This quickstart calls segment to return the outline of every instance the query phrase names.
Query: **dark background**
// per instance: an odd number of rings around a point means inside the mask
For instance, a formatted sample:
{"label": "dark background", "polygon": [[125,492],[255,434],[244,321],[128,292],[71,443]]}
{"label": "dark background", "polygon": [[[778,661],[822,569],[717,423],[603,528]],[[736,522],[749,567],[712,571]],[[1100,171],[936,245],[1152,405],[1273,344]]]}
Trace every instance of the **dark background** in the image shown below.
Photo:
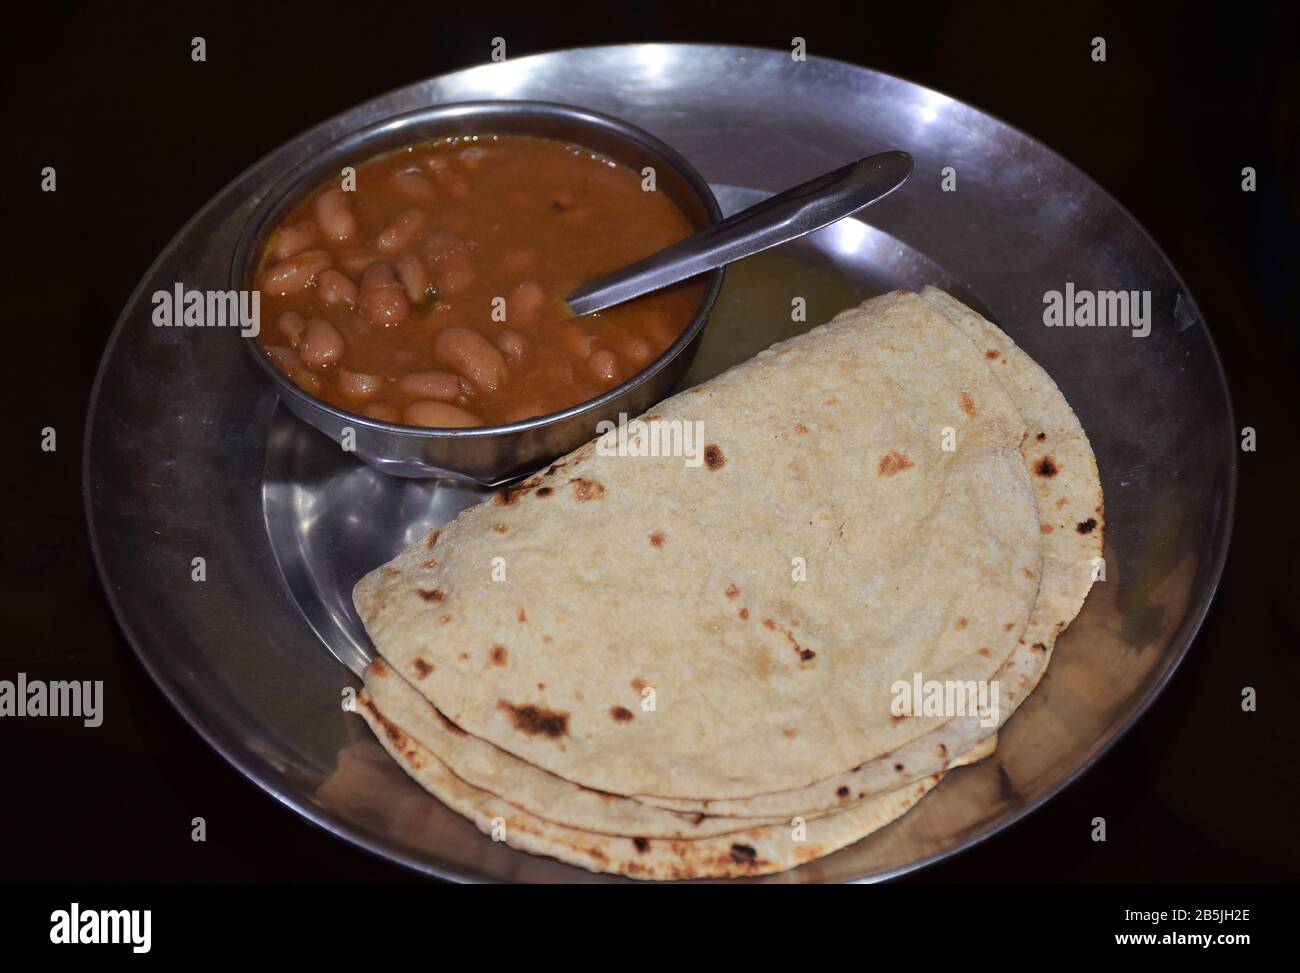
{"label": "dark background", "polygon": [[[397,86],[486,60],[492,36],[505,36],[511,57],[568,46],[643,40],[707,41],[788,48],[793,36],[807,37],[809,52],[884,70],[952,94],[1021,128],[1075,162],[1120,200],[1156,238],[1193,291],[1224,359],[1239,425],[1258,429],[1259,451],[1241,455],[1240,497],[1231,555],[1217,599],[1196,644],[1158,704],[1094,769],[1045,808],[981,846],[908,881],[1268,881],[1300,878],[1296,754],[1300,749],[1297,601],[1300,597],[1297,353],[1300,331],[1300,22],[1282,6],[1167,7],[1129,4],[867,4],[799,10],[797,3],[720,4],[540,4],[513,12],[498,4],[357,4],[272,8],[121,3],[83,8],[27,6],[2,41],[6,116],[0,386],[9,444],[4,480],[1,677],[104,679],[108,720],[93,732],[68,719],[1,721],[0,881],[101,881],[416,880],[413,876],[317,831],[247,782],[204,744],[166,703],[125,644],[103,597],[87,546],[80,493],[80,440],[91,380],[116,316],[156,254],[203,203],[256,159],[320,120]],[[200,813],[210,824],[207,844],[189,841],[189,820]],[[43,165],[58,167],[58,193],[37,191]],[[1095,35],[1107,38],[1108,63],[1093,65],[1087,54]],[[191,64],[189,41],[198,34],[208,41],[208,62]],[[57,454],[36,448],[44,425],[59,430]],[[1090,842],[1087,821],[1107,817],[1108,842]],[[1259,713],[1239,711],[1243,686],[1259,691]],[[1244,165],[1258,168],[1259,191],[1239,191]]]}

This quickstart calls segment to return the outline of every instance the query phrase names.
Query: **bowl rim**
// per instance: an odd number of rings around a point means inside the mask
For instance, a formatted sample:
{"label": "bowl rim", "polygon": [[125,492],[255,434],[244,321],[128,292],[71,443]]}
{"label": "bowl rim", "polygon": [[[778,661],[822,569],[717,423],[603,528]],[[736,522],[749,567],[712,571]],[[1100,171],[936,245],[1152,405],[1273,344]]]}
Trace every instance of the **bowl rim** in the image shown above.
{"label": "bowl rim", "polygon": [[[469,440],[522,433],[560,423],[601,410],[654,377],[690,347],[707,324],[721,289],[726,268],[708,271],[706,291],[688,325],[660,355],[619,385],[563,410],[505,424],[457,428],[423,427],[382,421],[343,409],[299,388],[270,363],[256,337],[241,337],[260,371],[272,381],[281,397],[289,396],[309,408],[324,413],[345,424],[384,433],[426,440]],[[560,118],[617,135],[640,146],[677,171],[704,208],[709,225],[722,221],[722,212],[711,186],[691,163],[671,145],[643,129],[615,116],[568,104],[542,100],[520,99],[512,100],[471,100],[436,104],[381,118],[339,136],[326,147],[327,152],[362,148],[378,136],[423,122],[525,114]],[[318,183],[317,162],[307,159],[292,167],[267,187],[247,219],[232,250],[229,278],[234,291],[250,290],[252,263],[256,256],[255,246],[285,200],[309,182]],[[361,154],[354,164],[360,164],[384,153]]]}

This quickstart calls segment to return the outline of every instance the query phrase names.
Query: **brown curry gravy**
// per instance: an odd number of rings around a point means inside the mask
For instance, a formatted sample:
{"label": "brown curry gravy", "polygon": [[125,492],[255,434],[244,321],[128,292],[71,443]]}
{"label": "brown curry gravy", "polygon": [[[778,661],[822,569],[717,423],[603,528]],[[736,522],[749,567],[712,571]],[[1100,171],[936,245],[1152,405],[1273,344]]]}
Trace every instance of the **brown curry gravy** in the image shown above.
{"label": "brown curry gravy", "polygon": [[624,266],[689,235],[692,229],[685,216],[663,192],[643,190],[641,175],[580,147],[535,137],[479,135],[413,145],[356,166],[355,189],[342,193],[333,179],[286,215],[271,233],[257,275],[264,317],[259,340],[272,361],[300,387],[335,406],[384,421],[431,426],[494,425],[558,411],[594,397],[633,376],[662,353],[689,324],[705,293],[702,280],[689,281],[580,319],[570,316],[561,299],[581,283]]}

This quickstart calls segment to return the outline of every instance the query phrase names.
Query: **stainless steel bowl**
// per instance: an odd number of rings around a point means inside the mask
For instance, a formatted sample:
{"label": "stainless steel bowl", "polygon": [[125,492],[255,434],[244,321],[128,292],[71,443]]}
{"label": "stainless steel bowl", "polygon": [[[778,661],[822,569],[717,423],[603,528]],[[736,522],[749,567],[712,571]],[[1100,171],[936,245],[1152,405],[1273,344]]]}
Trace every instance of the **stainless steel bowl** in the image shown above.
{"label": "stainless steel bowl", "polygon": [[[382,422],[342,410],[300,389],[271,364],[253,337],[244,339],[259,371],[273,382],[290,412],[339,443],[347,427],[355,431],[355,455],[382,472],[396,476],[468,479],[487,486],[505,483],[594,438],[599,421],[637,415],[667,395],[689,367],[722,284],[723,270],[708,273],[706,293],[689,325],[662,355],[627,381],[597,397],[559,412],[505,425],[459,429],[428,429]],[[255,270],[269,234],[281,218],[343,165],[354,164],[406,145],[449,135],[480,134],[520,134],[556,139],[583,146],[637,171],[654,166],[657,190],[666,193],[697,231],[721,219],[720,208],[708,184],[685,158],[670,146],[641,129],[613,117],[577,107],[540,101],[481,101],[431,106],[374,122],[348,134],[300,163],[273,185],[254,210],[234,250],[231,268],[231,288],[252,290]]]}

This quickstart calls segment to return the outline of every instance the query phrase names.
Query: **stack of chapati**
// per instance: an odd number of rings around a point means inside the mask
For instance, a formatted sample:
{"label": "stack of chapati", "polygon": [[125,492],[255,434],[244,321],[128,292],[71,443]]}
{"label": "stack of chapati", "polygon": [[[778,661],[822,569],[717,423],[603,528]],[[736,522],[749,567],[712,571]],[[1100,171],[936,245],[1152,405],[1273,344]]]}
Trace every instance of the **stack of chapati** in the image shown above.
{"label": "stack of chapati", "polygon": [[[532,478],[463,514],[357,584],[354,601],[382,658],[370,667],[357,707],[390,753],[429,792],[511,846],[599,871],[656,879],[760,874],[790,868],[852,843],[905,813],[951,768],[991,753],[998,728],[1041,679],[1056,638],[1078,611],[1092,582],[1102,538],[1102,497],[1094,456],[1081,426],[1052,380],[998,328],[940,290],[877,297],[659,406],[643,419],[651,430],[701,423],[704,462],[693,466],[680,455],[615,455],[591,442]],[[996,685],[998,716],[898,709],[899,685]]]}

